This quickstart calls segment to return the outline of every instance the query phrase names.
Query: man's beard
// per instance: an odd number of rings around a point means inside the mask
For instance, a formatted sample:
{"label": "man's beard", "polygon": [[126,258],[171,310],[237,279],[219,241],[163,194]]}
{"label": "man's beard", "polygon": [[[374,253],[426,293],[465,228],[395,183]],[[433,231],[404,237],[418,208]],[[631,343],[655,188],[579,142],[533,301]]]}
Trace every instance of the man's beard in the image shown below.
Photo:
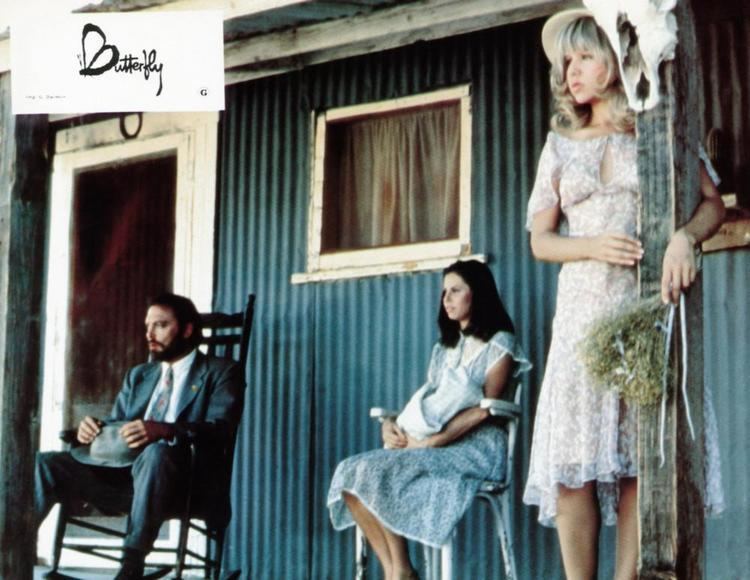
{"label": "man's beard", "polygon": [[151,351],[150,358],[155,361],[165,361],[174,360],[180,358],[188,353],[192,350],[192,345],[187,338],[176,336],[170,344],[159,351]]}

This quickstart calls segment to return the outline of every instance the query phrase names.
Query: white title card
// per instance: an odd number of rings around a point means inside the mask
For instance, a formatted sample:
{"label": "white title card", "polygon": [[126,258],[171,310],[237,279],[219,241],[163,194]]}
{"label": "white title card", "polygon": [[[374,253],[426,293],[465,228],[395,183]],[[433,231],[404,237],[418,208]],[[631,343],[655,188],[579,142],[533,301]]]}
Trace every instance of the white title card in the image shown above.
{"label": "white title card", "polygon": [[224,109],[223,24],[221,11],[71,14],[48,19],[43,17],[13,22],[10,35],[12,108],[14,114],[127,112],[134,111],[211,111]]}

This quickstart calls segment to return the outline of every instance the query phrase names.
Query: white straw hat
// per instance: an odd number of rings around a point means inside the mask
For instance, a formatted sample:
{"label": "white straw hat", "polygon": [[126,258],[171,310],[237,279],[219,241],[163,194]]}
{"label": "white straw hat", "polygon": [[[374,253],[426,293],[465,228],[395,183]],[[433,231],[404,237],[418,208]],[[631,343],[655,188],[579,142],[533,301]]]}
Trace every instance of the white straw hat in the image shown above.
{"label": "white straw hat", "polygon": [[542,43],[545,54],[550,62],[555,62],[556,58],[557,45],[556,41],[560,30],[572,22],[583,17],[593,17],[592,11],[584,8],[577,8],[575,9],[570,9],[559,12],[550,17],[545,23],[542,32]]}

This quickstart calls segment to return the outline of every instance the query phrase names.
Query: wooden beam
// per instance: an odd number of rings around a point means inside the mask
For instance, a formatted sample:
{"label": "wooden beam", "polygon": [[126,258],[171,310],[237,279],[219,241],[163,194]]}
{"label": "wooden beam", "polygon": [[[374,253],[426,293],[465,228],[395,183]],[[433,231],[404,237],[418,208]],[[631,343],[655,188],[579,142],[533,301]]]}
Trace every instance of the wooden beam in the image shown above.
{"label": "wooden beam", "polygon": [[744,247],[750,247],[750,210],[742,207],[737,202],[737,194],[734,193],[722,194],[722,199],[727,210],[724,222],[716,233],[710,238],[704,241],[701,245],[703,252],[709,252],[733,248]]}
{"label": "wooden beam", "polygon": [[[419,0],[399,3],[392,7],[375,10],[370,13],[259,35],[225,44],[225,83],[230,84],[283,73],[307,66],[382,50],[386,50],[418,42],[462,34],[545,16],[563,8],[581,5],[577,0],[435,0]],[[236,18],[262,18],[270,12],[282,14],[284,9],[304,5],[314,6],[316,0],[173,0],[143,10],[148,11],[164,11],[210,9],[223,10],[225,20]],[[9,39],[0,39],[0,73],[10,70]]]}
{"label": "wooden beam", "polygon": [[167,11],[208,10],[219,10],[223,12],[225,20],[256,15],[305,4],[314,4],[317,0],[168,0],[159,5],[146,8],[145,11]]}
{"label": "wooden beam", "polygon": [[404,4],[366,14],[250,38],[228,43],[225,47],[225,83],[231,84],[299,69],[307,66],[430,40],[462,34],[545,16],[563,8],[580,5],[574,0],[450,0],[425,0],[421,2]]}
{"label": "wooden beam", "polygon": [[[686,423],[686,409],[678,392],[679,356],[675,356],[672,363],[676,378],[667,401],[665,448],[666,465],[660,467],[659,408],[642,408],[639,420],[639,455],[640,577],[646,579],[678,578],[687,580],[703,578],[704,515],[703,510],[703,367],[702,290],[699,279],[687,296],[687,318],[689,371],[687,375],[690,410],[697,438],[692,442]],[[678,2],[675,10],[679,29],[679,43],[675,60],[662,66],[662,101],[654,110],[639,115],[637,121],[639,178],[642,195],[642,235],[646,253],[640,269],[642,296],[657,293],[660,285],[662,256],[675,226],[686,223],[700,200],[698,147],[702,137],[703,89],[692,7],[689,0]],[[677,336],[672,351],[680,352]]]}
{"label": "wooden beam", "polygon": [[[317,0],[164,0],[160,3],[145,8],[136,6],[132,10],[159,12],[168,11],[206,10],[218,10],[222,12],[224,21],[236,18],[260,17],[271,12],[277,12],[292,7],[308,4],[314,4]],[[10,47],[9,32],[7,28],[0,30],[0,74],[9,71],[11,67],[10,60]],[[105,12],[113,10],[98,5],[82,6],[86,3],[82,1],[81,5],[84,11],[97,12]]]}
{"label": "wooden beam", "polygon": [[47,157],[47,140],[48,124],[46,116],[13,116],[10,109],[10,74],[0,74],[0,437],[0,523],[0,578],[32,578],[36,552],[36,532],[33,515],[33,477],[34,453],[38,446],[39,423],[40,345],[47,192],[49,165]]}
{"label": "wooden beam", "polygon": [[218,10],[224,12],[224,20],[258,14],[303,4],[313,4],[319,0],[139,0],[119,0],[119,2],[104,5],[93,2],[87,4],[84,0],[79,0],[78,6],[74,11],[95,13],[102,12],[142,11],[179,11]]}

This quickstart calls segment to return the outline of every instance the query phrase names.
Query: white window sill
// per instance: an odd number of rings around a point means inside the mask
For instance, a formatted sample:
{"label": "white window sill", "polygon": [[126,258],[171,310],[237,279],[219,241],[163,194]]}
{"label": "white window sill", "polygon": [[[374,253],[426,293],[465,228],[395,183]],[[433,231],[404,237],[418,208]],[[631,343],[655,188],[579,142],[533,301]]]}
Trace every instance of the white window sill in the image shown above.
{"label": "white window sill", "polygon": [[454,255],[401,261],[390,263],[354,265],[323,269],[301,273],[296,273],[291,276],[291,284],[300,284],[350,279],[425,271],[440,270],[460,259],[464,260],[473,259],[486,263],[486,256],[482,254],[466,255]]}

